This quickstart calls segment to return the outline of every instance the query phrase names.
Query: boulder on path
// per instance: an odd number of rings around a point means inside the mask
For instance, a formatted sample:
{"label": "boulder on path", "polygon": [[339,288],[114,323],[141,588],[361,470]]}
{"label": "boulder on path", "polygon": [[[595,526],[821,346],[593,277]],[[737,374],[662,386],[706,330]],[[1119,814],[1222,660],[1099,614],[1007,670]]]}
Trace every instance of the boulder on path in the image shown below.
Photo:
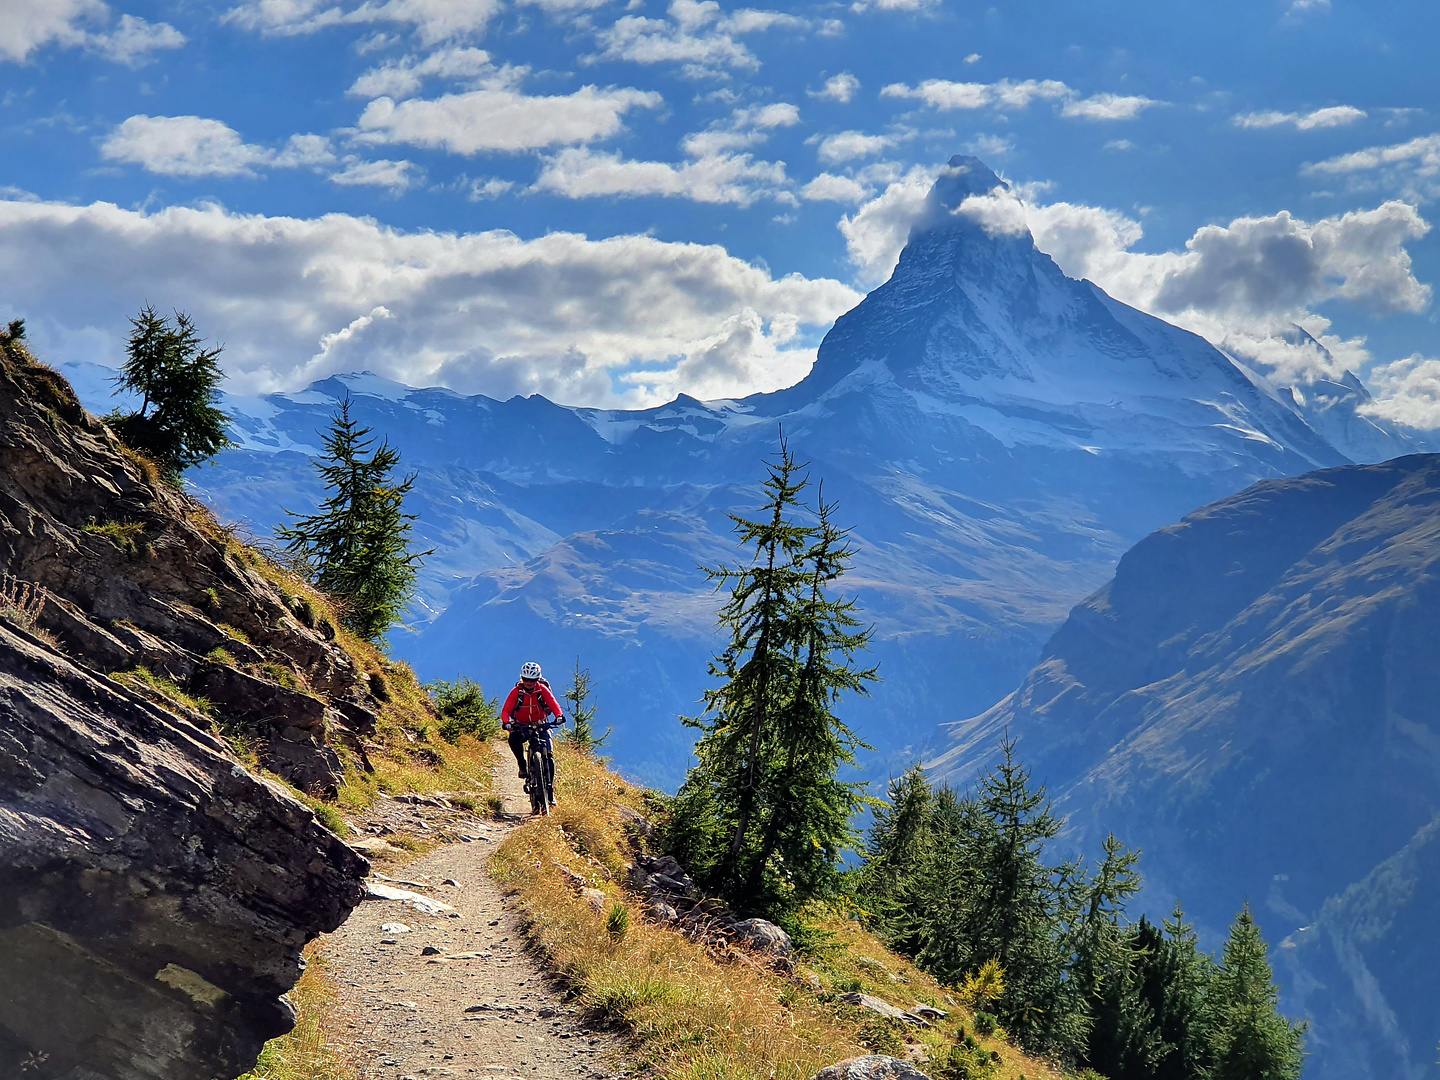
{"label": "boulder on path", "polygon": [[829,1066],[817,1073],[813,1080],[929,1080],[928,1076],[909,1063],[886,1055],[867,1055],[845,1060]]}
{"label": "boulder on path", "polygon": [[238,1075],[251,1068],[264,1042],[291,1029],[296,1017],[284,995],[303,971],[302,948],[313,936],[336,928],[363,896],[367,863],[280,786],[252,775],[230,758],[220,740],[105,678],[84,671],[48,644],[0,621],[0,1076],[44,1080],[207,1080]]}

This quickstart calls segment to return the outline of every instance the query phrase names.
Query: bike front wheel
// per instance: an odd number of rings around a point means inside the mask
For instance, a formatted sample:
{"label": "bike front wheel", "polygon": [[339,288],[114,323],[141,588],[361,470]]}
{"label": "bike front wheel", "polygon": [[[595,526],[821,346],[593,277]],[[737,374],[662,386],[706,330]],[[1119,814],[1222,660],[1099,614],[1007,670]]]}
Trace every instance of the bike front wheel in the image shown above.
{"label": "bike front wheel", "polygon": [[528,785],[533,815],[547,815],[550,803],[544,758],[540,753],[532,750],[528,756],[527,769],[529,780]]}

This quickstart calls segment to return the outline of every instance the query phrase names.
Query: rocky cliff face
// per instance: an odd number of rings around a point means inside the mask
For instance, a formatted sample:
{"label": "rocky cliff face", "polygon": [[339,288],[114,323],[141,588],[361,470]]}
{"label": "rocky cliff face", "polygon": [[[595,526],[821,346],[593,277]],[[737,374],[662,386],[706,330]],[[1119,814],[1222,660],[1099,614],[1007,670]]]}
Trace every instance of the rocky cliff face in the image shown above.
{"label": "rocky cliff face", "polygon": [[1020,688],[984,715],[952,726],[953,746],[932,766],[937,774],[963,783],[990,760],[1003,730],[1020,738],[1020,753],[1070,816],[1074,838],[1093,853],[1108,830],[1143,850],[1151,889],[1177,896],[1204,927],[1216,934],[1248,898],[1277,950],[1287,1010],[1313,1019],[1307,1076],[1321,1080],[1435,1077],[1434,1048],[1440,1035],[1433,971],[1440,956],[1431,924],[1440,859],[1440,456],[1416,455],[1377,465],[1334,469],[1255,485],[1148,537],[1123,557],[1113,581],[1074,609]]}
{"label": "rocky cliff face", "polygon": [[212,1080],[245,1072],[265,1042],[294,1024],[284,993],[300,974],[304,943],[339,924],[362,897],[366,864],[278,784],[252,775],[208,727],[244,743],[276,773],[314,792],[335,786],[342,766],[331,745],[375,724],[376,709],[362,674],[307,607],[256,573],[197,503],[155,481],[77,401],[65,381],[31,360],[18,340],[0,339],[0,623],[0,1075],[75,1080]]}

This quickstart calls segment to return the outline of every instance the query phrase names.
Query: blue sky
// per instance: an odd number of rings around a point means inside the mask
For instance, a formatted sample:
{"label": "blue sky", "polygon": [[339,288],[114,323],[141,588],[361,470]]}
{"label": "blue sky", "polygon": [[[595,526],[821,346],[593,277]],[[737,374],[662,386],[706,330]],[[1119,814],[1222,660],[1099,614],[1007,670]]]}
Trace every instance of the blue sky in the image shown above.
{"label": "blue sky", "polygon": [[[887,274],[928,183],[952,152],[976,152],[1015,186],[1011,208],[1070,274],[1092,277],[1118,297],[1197,330],[1291,385],[1352,368],[1364,374],[1390,417],[1425,426],[1440,425],[1440,369],[1430,286],[1440,275],[1440,239],[1428,230],[1440,167],[1433,5],[1315,0],[1238,3],[967,4],[894,0],[747,8],[692,0],[156,0],[5,0],[0,5],[0,115],[7,145],[0,238],[8,313],[24,316],[48,359],[118,362],[126,317],[144,301],[186,309],[221,342],[236,391],[294,389],[334,371],[366,367],[405,381],[504,396],[537,391],[573,404],[650,404],[682,391],[710,398],[774,388],[801,377],[831,320]],[[1325,342],[1328,355],[1280,337],[1296,321]]]}

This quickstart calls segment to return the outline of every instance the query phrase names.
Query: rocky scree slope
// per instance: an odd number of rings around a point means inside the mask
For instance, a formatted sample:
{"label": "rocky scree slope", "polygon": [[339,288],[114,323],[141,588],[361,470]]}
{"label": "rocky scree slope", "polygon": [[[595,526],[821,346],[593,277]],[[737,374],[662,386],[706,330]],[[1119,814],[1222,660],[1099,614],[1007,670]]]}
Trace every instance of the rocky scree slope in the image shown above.
{"label": "rocky scree slope", "polygon": [[[251,774],[213,729],[246,742],[273,771],[316,793],[336,785],[341,763],[328,744],[375,724],[375,704],[355,662],[321,632],[302,625],[295,604],[246,564],[203,508],[161,483],[80,405],[65,380],[33,361],[19,341],[0,338],[0,567],[7,573],[0,625],[0,1075],[73,1080],[209,1080],[246,1071],[266,1040],[293,1026],[293,1013],[281,996],[301,973],[303,944],[338,925],[361,898],[367,865],[279,783]],[[14,579],[48,590],[37,613]]]}
{"label": "rocky scree slope", "polygon": [[1440,955],[1433,929],[1434,897],[1440,886],[1440,523],[1440,456],[1416,455],[1381,464],[1327,470],[1292,479],[1265,481],[1152,534],[1123,557],[1113,581],[1074,609],[1020,688],[981,716],[952,726],[952,746],[930,766],[937,776],[964,783],[988,762],[1002,731],[1019,737],[1021,756],[1051,788],[1079,846],[1094,851],[1107,830],[1144,849],[1154,908],[1172,893],[1213,936],[1248,898],[1273,943],[1286,991],[1283,1008],[1313,1020],[1307,1076],[1315,1080],[1435,1078],[1440,1006],[1433,977]]}
{"label": "rocky scree slope", "polygon": [[673,717],[693,711],[714,639],[715,596],[698,568],[737,557],[729,513],[754,510],[762,456],[774,451],[781,428],[839,508],[860,553],[846,582],[876,626],[875,655],[883,672],[905,672],[871,700],[854,702],[847,717],[886,755],[932,744],[937,701],[954,716],[977,713],[1014,687],[1071,606],[1107,579],[1123,551],[1150,531],[1259,479],[1345,463],[1347,458],[1309,425],[1295,398],[1247,372],[1199,337],[1117,302],[1091,283],[1068,278],[1022,227],[994,216],[1013,201],[1004,184],[977,159],[955,158],[938,181],[892,276],[829,330],[810,374],[794,388],[733,401],[700,402],[684,396],[663,407],[632,411],[568,408],[536,396],[498,401],[437,388],[417,391],[369,374],[337,375],[296,394],[227,401],[241,446],[195,476],[205,496],[228,517],[267,531],[280,520],[279,506],[303,512],[319,495],[310,458],[339,400],[350,396],[356,418],[389,439],[419,476],[412,496],[421,544],[436,548],[420,578],[424,603],[412,613],[421,633],[396,639],[425,678],[469,674],[488,686],[505,686],[526,656],[583,657],[602,702],[624,703],[608,712],[616,759],[651,783],[672,787],[681,780],[691,747]]}

